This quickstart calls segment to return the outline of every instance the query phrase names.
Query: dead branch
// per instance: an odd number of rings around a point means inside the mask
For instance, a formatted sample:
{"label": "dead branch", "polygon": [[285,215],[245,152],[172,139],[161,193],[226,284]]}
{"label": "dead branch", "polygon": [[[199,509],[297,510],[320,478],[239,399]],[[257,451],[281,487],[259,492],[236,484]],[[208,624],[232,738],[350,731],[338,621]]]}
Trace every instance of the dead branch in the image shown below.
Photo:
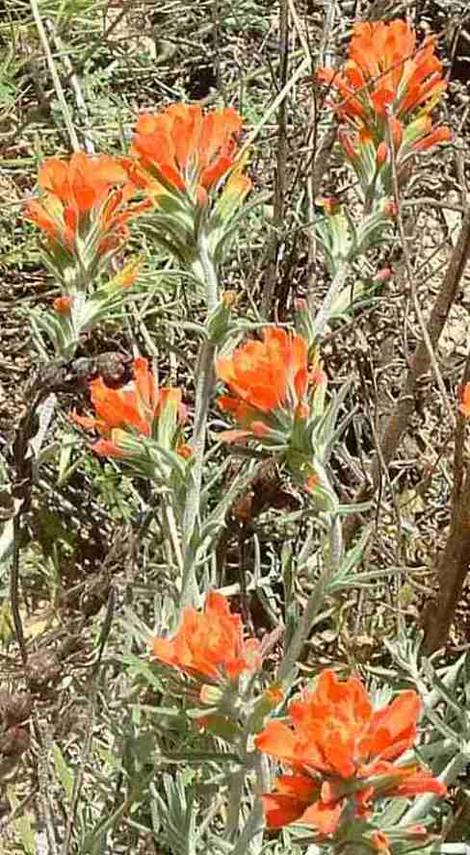
{"label": "dead branch", "polygon": [[[451,517],[447,541],[439,563],[438,572],[439,589],[436,602],[429,604],[424,614],[425,634],[424,642],[427,649],[431,652],[443,646],[446,642],[466,577],[470,567],[470,462],[465,463],[465,449],[466,417],[459,413],[455,430],[454,445],[453,486],[451,500]],[[470,381],[470,351],[468,352],[462,379],[462,387]]]}
{"label": "dead branch", "polygon": [[[380,482],[382,461],[387,467],[393,458],[415,408],[416,400],[416,392],[421,378],[430,370],[430,350],[423,337],[420,341],[404,382],[394,410],[387,421],[380,440],[380,453],[376,453],[372,461],[370,483],[363,486],[353,500],[353,504],[369,501],[373,496]],[[427,326],[429,342],[435,352],[447,320],[451,307],[457,296],[461,279],[470,253],[470,208],[468,208],[462,222],[460,232],[442,283],[433,305]],[[344,528],[345,542],[350,542],[354,537],[361,522],[361,516],[354,514],[349,517]]]}

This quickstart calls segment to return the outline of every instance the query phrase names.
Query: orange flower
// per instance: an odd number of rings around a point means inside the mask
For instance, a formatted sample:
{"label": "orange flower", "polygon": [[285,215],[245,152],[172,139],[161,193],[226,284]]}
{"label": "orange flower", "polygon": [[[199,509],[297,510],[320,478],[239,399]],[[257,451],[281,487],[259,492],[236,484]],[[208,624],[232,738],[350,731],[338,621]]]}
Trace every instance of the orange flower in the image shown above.
{"label": "orange flower", "polygon": [[25,207],[25,217],[35,223],[49,239],[73,253],[77,238],[85,239],[96,224],[100,227],[100,240],[97,250],[100,256],[120,246],[127,235],[126,222],[140,212],[148,203],[129,205],[130,199],[135,195],[135,188],[129,181],[127,172],[118,158],[105,155],[91,156],[83,152],[75,152],[68,161],[52,158],[46,160],[39,169],[38,184],[44,194],[42,201],[32,200]]}
{"label": "orange flower", "polygon": [[467,383],[460,388],[459,397],[460,397],[459,410],[465,417],[470,417],[470,383]]}
{"label": "orange flower", "polygon": [[[388,121],[395,145],[399,147],[402,139],[403,125],[409,123],[418,110],[429,113],[446,88],[442,71],[442,64],[435,54],[436,39],[433,35],[427,38],[417,47],[415,32],[409,22],[399,19],[388,22],[355,23],[349,49],[349,58],[340,72],[329,68],[322,68],[317,73],[318,80],[327,84],[338,92],[342,100],[334,106],[340,118],[361,132],[370,133],[377,144],[386,139],[386,129]],[[437,136],[430,141],[430,145],[448,140],[450,132],[440,128]]]}
{"label": "orange flower", "polygon": [[220,396],[218,400],[219,407],[233,416],[244,428],[240,430],[224,432],[223,439],[232,440],[251,435],[261,437],[268,435],[271,429],[271,417],[282,416],[284,410],[291,420],[296,410],[305,416],[308,411],[304,404],[304,398],[313,377],[309,371],[307,342],[299,335],[290,333],[283,329],[270,327],[263,330],[262,341],[250,340],[234,350],[230,357],[221,357],[216,362],[216,373],[227,385],[232,394]]}
{"label": "orange flower", "polygon": [[235,680],[245,671],[251,672],[257,670],[261,664],[260,643],[254,638],[244,640],[242,620],[240,614],[231,614],[229,604],[224,596],[216,592],[209,592],[206,598],[203,612],[199,612],[191,606],[183,610],[180,628],[172,638],[154,638],[152,642],[152,654],[154,658],[166,664],[179,669],[192,676],[218,682],[227,679],[231,681]]}
{"label": "orange flower", "polygon": [[108,387],[100,377],[90,383],[90,395],[97,417],[86,417],[73,413],[72,418],[74,422],[86,429],[95,429],[106,438],[94,443],[93,450],[101,456],[121,457],[126,456],[125,444],[126,434],[131,433],[147,437],[153,436],[160,414],[169,403],[176,407],[180,423],[184,420],[186,412],[181,402],[181,390],[173,388],[159,388],[156,377],[150,370],[146,359],[139,357],[133,361],[134,379],[124,387],[116,389]]}
{"label": "orange flower", "polygon": [[356,815],[367,813],[372,798],[385,795],[413,795],[423,792],[433,792],[439,795],[445,794],[445,787],[426,770],[416,765],[398,767],[393,763],[414,744],[421,701],[413,690],[402,692],[387,706],[374,712],[366,691],[358,679],[353,677],[341,683],[332,670],[325,670],[321,674],[314,689],[289,705],[290,725],[277,720],[271,721],[256,739],[257,748],[293,768],[294,774],[281,776],[277,781],[276,792],[263,797],[268,827],[278,827],[296,821],[314,826],[322,834],[330,834],[335,831],[348,798],[352,798]]}
{"label": "orange flower", "polygon": [[[202,202],[216,185],[231,172],[234,167],[238,136],[242,126],[242,119],[234,109],[229,108],[204,114],[200,105],[173,104],[157,115],[143,114],[138,119],[131,152],[143,168],[148,171],[168,190],[194,194],[196,200]],[[230,186],[230,191],[246,194],[249,188],[249,179],[236,172],[236,177]]]}

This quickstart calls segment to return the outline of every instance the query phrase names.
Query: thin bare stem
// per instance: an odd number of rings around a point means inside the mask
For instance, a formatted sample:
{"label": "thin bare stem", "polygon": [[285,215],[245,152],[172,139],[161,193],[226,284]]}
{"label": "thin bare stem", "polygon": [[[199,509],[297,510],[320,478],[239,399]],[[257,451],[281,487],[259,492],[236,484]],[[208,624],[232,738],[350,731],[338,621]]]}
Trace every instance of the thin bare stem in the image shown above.
{"label": "thin bare stem", "polygon": [[80,146],[76,132],[72,121],[70,112],[50,47],[47,35],[40,13],[37,0],[30,0],[30,6],[44,52],[56,95],[59,103],[64,121],[69,137],[71,146],[74,151],[80,151]]}
{"label": "thin bare stem", "polygon": [[389,145],[391,160],[393,191],[397,208],[397,221],[411,296],[413,304],[429,359],[432,368],[442,397],[443,402],[446,408],[452,425],[455,425],[455,416],[454,411],[449,401],[445,385],[437,360],[434,348],[418,298],[413,270],[402,215],[394,145],[392,132],[389,125],[388,129]]}
{"label": "thin bare stem", "polygon": [[246,153],[258,136],[263,127],[269,122],[278,109],[280,105],[284,100],[300,78],[308,72],[310,64],[310,58],[304,58],[298,67],[289,79],[286,84],[274,99],[257,124],[248,136],[239,152],[237,160],[241,161]]}
{"label": "thin bare stem", "polygon": [[[373,496],[380,481],[382,461],[388,466],[395,454],[416,405],[416,392],[420,379],[428,372],[430,364],[429,350],[423,337],[419,342],[403,383],[401,391],[393,411],[386,421],[380,440],[381,456],[375,454],[371,467],[371,483],[363,486],[352,499],[354,504],[367,501]],[[459,291],[460,285],[470,253],[470,207],[466,212],[462,222],[458,238],[444,277],[431,309],[427,329],[432,347],[436,350],[451,308]],[[346,542],[351,542],[357,531],[360,521],[359,514],[351,514],[345,524],[344,530]]]}
{"label": "thin bare stem", "polygon": [[[283,99],[279,107],[278,114],[278,122],[277,143],[272,228],[268,248],[268,261],[265,273],[261,307],[261,314],[264,318],[269,316],[275,291],[280,251],[283,243],[284,208],[286,187],[287,145],[287,99]],[[280,65],[280,86],[284,87],[288,79],[288,45],[289,37],[287,0],[280,0],[280,11],[279,16],[281,60]]]}

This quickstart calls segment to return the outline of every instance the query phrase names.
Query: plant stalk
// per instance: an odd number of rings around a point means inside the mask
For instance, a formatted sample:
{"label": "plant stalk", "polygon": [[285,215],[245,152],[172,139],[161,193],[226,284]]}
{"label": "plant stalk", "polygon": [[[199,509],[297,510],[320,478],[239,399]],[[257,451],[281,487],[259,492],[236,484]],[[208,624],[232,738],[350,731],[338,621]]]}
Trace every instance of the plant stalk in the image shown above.
{"label": "plant stalk", "polygon": [[349,272],[350,266],[347,261],[343,261],[340,265],[331,283],[328,291],[318,312],[317,313],[313,322],[313,327],[315,340],[321,339],[324,334],[327,325],[331,315],[334,304],[344,285]]}
{"label": "plant stalk", "polygon": [[[207,421],[214,382],[214,368],[215,344],[207,339],[201,345],[198,358],[196,373],[195,410],[192,440],[193,462],[183,515],[183,570],[181,604],[186,605],[197,601],[199,594],[195,566],[196,552],[193,539],[200,509],[203,463],[205,449]],[[208,248],[206,235],[202,233],[199,240],[199,260],[203,273],[206,288],[207,316],[216,308],[218,301],[218,283],[216,270]]]}
{"label": "plant stalk", "polygon": [[233,850],[232,855],[257,855],[262,851],[263,841],[263,837],[262,833],[264,825],[264,818],[261,794],[268,791],[270,786],[269,764],[265,755],[260,754],[256,756],[255,765],[257,780],[257,788],[258,792],[255,798],[255,801]]}
{"label": "plant stalk", "polygon": [[325,595],[330,582],[341,562],[343,549],[342,540],[342,529],[340,519],[336,514],[332,514],[330,518],[328,553],[328,558],[325,569],[311,593],[306,606],[283,659],[278,670],[278,679],[286,682],[290,680],[292,673],[303,646],[310,632],[313,622],[323,605]]}
{"label": "plant stalk", "polygon": [[[429,793],[420,797],[409,809],[401,819],[400,826],[405,827],[412,825],[425,817],[439,798],[437,794]],[[438,776],[440,781],[446,784],[452,784],[467,767],[469,762],[469,753],[461,751],[454,757],[450,761],[442,773]]]}

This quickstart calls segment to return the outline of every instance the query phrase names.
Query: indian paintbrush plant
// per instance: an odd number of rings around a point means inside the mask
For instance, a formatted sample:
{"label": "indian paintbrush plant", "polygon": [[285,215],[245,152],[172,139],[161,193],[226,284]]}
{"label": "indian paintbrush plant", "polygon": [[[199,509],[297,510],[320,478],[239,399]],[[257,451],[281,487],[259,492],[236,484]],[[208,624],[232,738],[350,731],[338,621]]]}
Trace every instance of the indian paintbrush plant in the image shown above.
{"label": "indian paintbrush plant", "polygon": [[[316,200],[317,220],[304,228],[314,230],[329,285],[321,306],[300,297],[275,324],[262,317],[224,280],[231,241],[243,232],[252,184],[245,148],[240,145],[244,121],[233,107],[207,108],[197,103],[178,103],[138,116],[128,151],[120,155],[74,153],[68,158],[45,159],[38,173],[39,198],[29,199],[24,216],[40,230],[41,254],[57,293],[50,308],[33,311],[32,322],[42,359],[71,358],[88,344],[103,323],[125,324],[131,296],[136,307],[149,297],[137,283],[142,259],[134,250],[139,235],[190,293],[176,293],[182,327],[197,336],[197,343],[175,371],[166,358],[166,329],[161,329],[158,347],[149,332],[132,343],[133,361],[126,382],[111,383],[95,375],[69,415],[77,440],[101,462],[124,474],[147,510],[149,531],[157,519],[159,536],[171,547],[165,554],[167,587],[152,630],[132,614],[149,654],[121,657],[130,673],[147,682],[150,692],[132,724],[150,712],[158,724],[143,762],[166,762],[166,720],[184,721],[218,788],[217,799],[196,833],[195,818],[201,805],[198,772],[165,777],[165,792],[154,783],[156,763],[145,785],[168,825],[162,832],[164,851],[194,855],[199,852],[261,855],[279,840],[284,852],[331,852],[337,854],[416,852],[432,843],[433,807],[462,769],[463,747],[455,748],[461,763],[450,769],[437,760],[436,774],[419,758],[429,746],[419,718],[435,724],[437,699],[421,701],[417,671],[398,680],[385,701],[377,699],[377,684],[366,690],[364,674],[351,657],[331,669],[305,658],[315,629],[334,599],[352,587],[365,588],[383,575],[381,571],[359,572],[370,533],[368,527],[349,549],[343,542],[342,518],[365,507],[346,505],[333,461],[342,432],[352,417],[346,402],[350,384],[338,384],[322,350],[326,334],[388,282],[393,272],[382,260],[390,248],[397,211],[396,187],[404,188],[409,170],[423,153],[450,139],[450,130],[432,118],[446,86],[434,36],[419,42],[409,21],[356,23],[346,61],[338,68],[319,68],[313,84],[327,87],[323,110],[338,123],[337,147],[354,182],[346,199],[326,196]],[[286,539],[282,552],[282,572],[261,572],[261,548],[257,540],[257,572],[234,577],[219,568],[219,548],[233,519],[234,502],[247,497],[257,475],[268,460],[296,496],[306,528],[295,564]],[[249,599],[257,597],[268,615],[280,591],[288,592],[283,624],[278,616],[262,629],[250,618]],[[174,763],[193,768],[198,753],[184,744],[173,751]],[[242,565],[249,520],[238,524],[238,548]],[[132,813],[133,784],[119,817],[139,824]],[[469,386],[462,391],[460,410],[469,415]],[[406,801],[425,795],[432,803]],[[307,578],[307,596],[298,582]]]}

